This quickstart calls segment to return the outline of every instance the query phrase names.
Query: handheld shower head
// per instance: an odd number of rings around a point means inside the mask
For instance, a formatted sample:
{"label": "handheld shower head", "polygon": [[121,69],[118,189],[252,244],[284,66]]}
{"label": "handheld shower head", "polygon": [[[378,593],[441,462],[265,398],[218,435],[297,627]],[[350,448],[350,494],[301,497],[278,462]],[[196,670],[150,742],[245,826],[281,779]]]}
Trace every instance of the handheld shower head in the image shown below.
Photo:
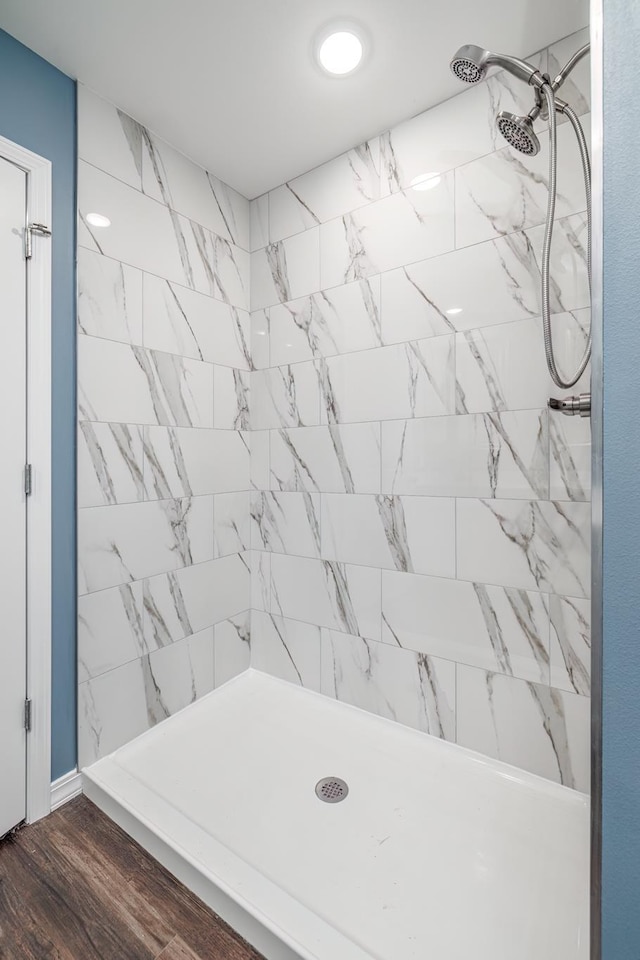
{"label": "handheld shower head", "polygon": [[463,46],[457,51],[450,64],[451,69],[458,79],[471,84],[476,83],[483,79],[489,66],[495,66],[505,70],[527,83],[540,87],[545,81],[539,70],[526,62],[510,55],[494,54],[476,45],[469,44]]}
{"label": "handheld shower head", "polygon": [[486,60],[489,55],[489,52],[475,45],[468,44],[463,46],[457,51],[450,64],[451,70],[457,78],[466,83],[473,84],[482,80],[486,72]]}
{"label": "handheld shower head", "polygon": [[536,156],[540,149],[540,143],[533,129],[533,122],[529,116],[518,116],[506,111],[501,111],[497,118],[497,125],[500,132],[510,145],[520,152],[529,156]]}

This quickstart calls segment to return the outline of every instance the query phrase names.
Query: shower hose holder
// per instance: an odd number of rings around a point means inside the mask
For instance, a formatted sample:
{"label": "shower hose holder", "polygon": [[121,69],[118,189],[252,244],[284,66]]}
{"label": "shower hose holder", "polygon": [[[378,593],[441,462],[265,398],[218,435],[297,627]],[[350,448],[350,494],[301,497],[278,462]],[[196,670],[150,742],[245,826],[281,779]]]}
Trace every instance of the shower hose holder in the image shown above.
{"label": "shower hose holder", "polygon": [[579,395],[569,396],[562,399],[551,398],[547,401],[550,409],[559,411],[565,415],[570,416],[590,417],[591,413],[591,393],[583,393]]}

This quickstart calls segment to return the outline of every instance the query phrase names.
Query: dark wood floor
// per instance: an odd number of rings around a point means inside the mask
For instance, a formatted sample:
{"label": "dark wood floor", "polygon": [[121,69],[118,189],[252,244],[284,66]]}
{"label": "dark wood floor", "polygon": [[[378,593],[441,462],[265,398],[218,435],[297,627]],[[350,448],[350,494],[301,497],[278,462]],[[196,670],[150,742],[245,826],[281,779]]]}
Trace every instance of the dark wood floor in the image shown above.
{"label": "dark wood floor", "polygon": [[246,943],[84,797],[78,797],[39,823],[26,827],[0,843],[0,960],[262,960],[261,955]]}

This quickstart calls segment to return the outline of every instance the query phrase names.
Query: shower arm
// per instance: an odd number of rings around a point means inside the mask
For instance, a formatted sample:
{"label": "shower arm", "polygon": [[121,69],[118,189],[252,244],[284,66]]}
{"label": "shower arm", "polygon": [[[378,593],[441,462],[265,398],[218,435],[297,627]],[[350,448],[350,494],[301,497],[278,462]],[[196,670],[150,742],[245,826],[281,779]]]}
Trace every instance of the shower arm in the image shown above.
{"label": "shower arm", "polygon": [[544,98],[541,94],[541,89],[546,84],[550,84],[555,94],[576,66],[590,52],[590,43],[587,43],[573,55],[552,81],[548,74],[543,74],[526,62],[508,55],[487,53],[485,57],[485,66],[495,65],[507,70],[520,79],[534,87],[536,94],[536,103],[544,103]]}
{"label": "shower arm", "polygon": [[540,73],[541,72],[524,61],[509,55],[486,52],[483,59],[485,67],[494,66],[506,70],[514,76],[538,90],[549,80]]}

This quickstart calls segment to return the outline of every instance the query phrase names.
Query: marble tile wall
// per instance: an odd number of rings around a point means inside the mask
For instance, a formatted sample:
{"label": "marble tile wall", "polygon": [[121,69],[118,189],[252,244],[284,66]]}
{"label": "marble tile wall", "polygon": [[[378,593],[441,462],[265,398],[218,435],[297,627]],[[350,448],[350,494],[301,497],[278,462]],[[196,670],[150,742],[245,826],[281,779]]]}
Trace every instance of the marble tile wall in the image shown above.
{"label": "marble tile wall", "polygon": [[[92,762],[250,666],[580,789],[588,789],[589,715],[589,422],[548,416],[545,400],[556,393],[546,372],[540,322],[539,283],[546,197],[546,134],[540,123],[541,156],[529,159],[506,149],[493,124],[497,110],[528,111],[530,91],[501,73],[250,203],[83,86],[79,90],[78,408],[80,764]],[[584,346],[589,320],[585,208],[577,156],[567,124],[559,123],[558,217],[553,252],[552,308],[561,369],[569,369]],[[588,129],[588,63],[582,62],[565,91]],[[587,39],[584,31],[536,55],[540,68],[553,70]],[[86,216],[94,211],[110,218],[110,228],[96,228]]]}
{"label": "marble tile wall", "polygon": [[[248,665],[251,598],[249,376],[252,369],[249,272],[250,209],[248,201],[161,141],[115,107],[79,87],[78,412],[78,595],[79,763],[84,767],[194,700]],[[91,224],[91,212],[108,217],[112,224],[104,229]]]}
{"label": "marble tile wall", "polygon": [[[540,123],[541,154],[529,159],[505,146],[494,126],[498,109],[527,112],[532,91],[501,72],[483,83],[251,202],[251,327],[250,417],[252,454],[249,537],[252,554],[250,651],[245,620],[227,619],[223,644],[236,670],[249,665],[579,789],[588,790],[589,732],[590,422],[549,416],[545,401],[557,392],[546,373],[540,315],[539,282],[547,191],[547,135]],[[553,257],[552,307],[560,367],[569,370],[584,347],[589,319],[585,202],[578,157],[568,124],[559,123],[558,210]],[[589,65],[583,61],[565,92],[589,131]],[[586,30],[537,54],[540,68],[552,71],[587,39]],[[159,390],[158,399],[172,428],[173,407]],[[208,293],[205,280],[194,270],[193,288]],[[194,398],[187,407],[193,417],[202,415]],[[135,477],[125,477],[129,489],[140,490]],[[157,369],[152,350],[148,378]],[[145,442],[132,435],[132,451]]]}

